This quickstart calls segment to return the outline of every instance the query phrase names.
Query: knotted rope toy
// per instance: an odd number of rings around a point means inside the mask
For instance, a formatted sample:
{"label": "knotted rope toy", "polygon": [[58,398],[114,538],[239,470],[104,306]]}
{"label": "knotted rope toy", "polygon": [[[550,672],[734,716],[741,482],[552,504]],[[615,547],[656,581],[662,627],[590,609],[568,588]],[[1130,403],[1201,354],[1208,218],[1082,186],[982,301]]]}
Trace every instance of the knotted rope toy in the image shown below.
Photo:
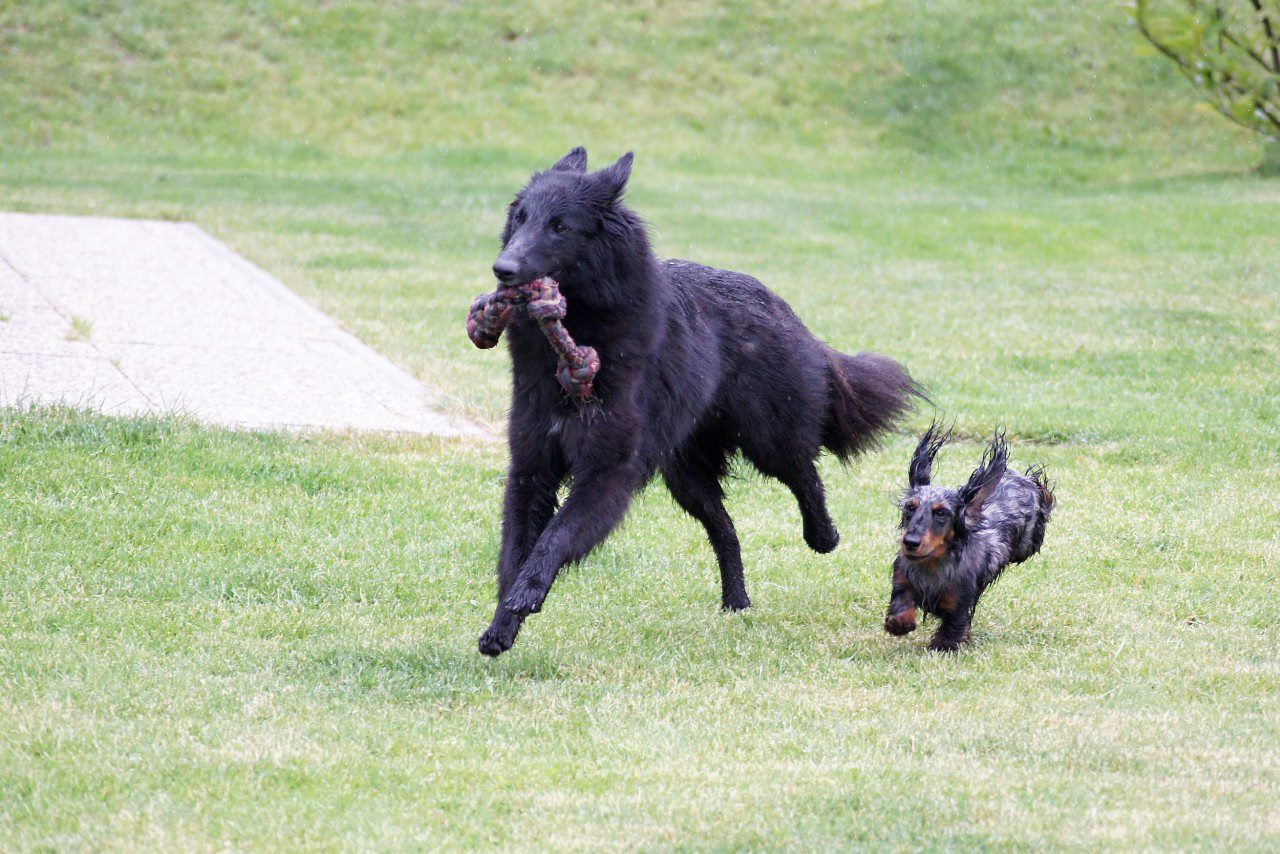
{"label": "knotted rope toy", "polygon": [[480,295],[472,303],[466,322],[468,336],[476,347],[488,350],[496,345],[518,306],[523,305],[531,319],[535,320],[558,357],[557,380],[569,397],[584,401],[592,398],[594,379],[600,368],[600,360],[594,347],[576,345],[562,321],[567,312],[567,303],[560,291],[559,283],[550,277],[545,277],[517,286],[500,286],[496,291]]}

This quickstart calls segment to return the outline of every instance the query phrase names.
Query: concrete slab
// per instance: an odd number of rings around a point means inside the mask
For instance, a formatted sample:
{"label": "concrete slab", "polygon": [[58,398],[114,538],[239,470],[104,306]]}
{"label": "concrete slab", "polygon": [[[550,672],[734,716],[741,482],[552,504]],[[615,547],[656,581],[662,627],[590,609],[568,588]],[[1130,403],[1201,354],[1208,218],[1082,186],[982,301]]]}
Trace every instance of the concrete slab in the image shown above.
{"label": "concrete slab", "polygon": [[155,410],[152,402],[117,368],[107,361],[97,357],[30,355],[0,352],[0,399],[8,406],[21,406],[43,402],[59,402],[79,408],[91,409],[111,415],[131,415],[142,414]]}
{"label": "concrete slab", "polygon": [[371,350],[278,281],[190,223],[0,213],[0,406],[59,403],[117,414],[182,413],[210,423],[247,428],[346,429],[485,436],[479,427],[443,416],[429,390],[391,361]]}

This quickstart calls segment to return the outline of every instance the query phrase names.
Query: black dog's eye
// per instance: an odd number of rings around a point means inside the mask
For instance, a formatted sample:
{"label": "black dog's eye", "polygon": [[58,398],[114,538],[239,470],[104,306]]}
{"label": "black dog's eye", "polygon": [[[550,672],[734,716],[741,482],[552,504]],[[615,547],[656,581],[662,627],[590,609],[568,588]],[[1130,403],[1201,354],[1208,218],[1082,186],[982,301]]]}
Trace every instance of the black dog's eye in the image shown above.
{"label": "black dog's eye", "polygon": [[515,223],[519,225],[525,223],[527,216],[523,210],[517,211],[514,219]]}
{"label": "black dog's eye", "polygon": [[940,519],[945,519],[950,515],[948,510],[943,508],[933,509],[933,517]]}
{"label": "black dog's eye", "polygon": [[551,227],[554,233],[558,234],[562,234],[568,231],[568,226],[562,221],[557,219],[552,222]]}

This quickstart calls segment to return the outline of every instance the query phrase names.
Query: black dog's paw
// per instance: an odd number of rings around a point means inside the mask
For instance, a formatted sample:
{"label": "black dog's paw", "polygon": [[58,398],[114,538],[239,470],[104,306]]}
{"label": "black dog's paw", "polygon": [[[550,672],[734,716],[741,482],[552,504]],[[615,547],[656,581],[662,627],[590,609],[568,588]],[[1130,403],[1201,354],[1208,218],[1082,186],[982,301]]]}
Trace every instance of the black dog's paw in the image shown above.
{"label": "black dog's paw", "polygon": [[481,654],[494,658],[512,647],[520,626],[520,621],[509,614],[503,614],[495,618],[493,622],[482,634],[479,639],[478,647]]}
{"label": "black dog's paw", "polygon": [[917,628],[917,619],[915,609],[910,609],[887,615],[884,621],[884,630],[892,635],[901,636],[908,634]]}
{"label": "black dog's paw", "polygon": [[491,657],[496,657],[512,647],[515,638],[508,636],[491,626],[482,633],[479,639],[478,648],[481,654]]}
{"label": "black dog's paw", "polygon": [[804,526],[804,538],[809,547],[817,553],[824,554],[831,552],[838,546],[840,538],[839,532],[834,525],[829,523],[824,525]]}
{"label": "black dog's paw", "polygon": [[743,593],[741,595],[722,598],[722,610],[729,612],[735,612],[745,610],[750,608],[752,603],[747,594]]}
{"label": "black dog's paw", "polygon": [[545,601],[547,591],[546,587],[531,583],[519,578],[503,600],[502,605],[507,611],[520,617],[524,617],[530,614],[538,613]]}

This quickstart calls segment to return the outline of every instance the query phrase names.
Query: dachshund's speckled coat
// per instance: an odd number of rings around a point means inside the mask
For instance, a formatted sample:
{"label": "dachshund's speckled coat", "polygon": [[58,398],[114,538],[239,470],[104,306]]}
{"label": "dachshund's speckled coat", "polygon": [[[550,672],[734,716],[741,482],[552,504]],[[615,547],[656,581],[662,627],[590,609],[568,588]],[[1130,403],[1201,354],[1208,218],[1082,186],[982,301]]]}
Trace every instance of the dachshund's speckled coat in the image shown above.
{"label": "dachshund's speckled coat", "polygon": [[999,435],[988,446],[981,464],[963,488],[952,490],[930,483],[932,459],[949,437],[933,425],[921,440],[911,461],[909,486],[902,503],[902,545],[893,567],[892,593],[884,625],[889,633],[903,636],[916,628],[917,607],[942,620],[929,649],[951,652],[968,641],[974,611],[983,592],[1012,563],[1021,563],[1039,552],[1055,498],[1042,469],[1032,469],[1025,475],[1006,470],[1007,445]]}

